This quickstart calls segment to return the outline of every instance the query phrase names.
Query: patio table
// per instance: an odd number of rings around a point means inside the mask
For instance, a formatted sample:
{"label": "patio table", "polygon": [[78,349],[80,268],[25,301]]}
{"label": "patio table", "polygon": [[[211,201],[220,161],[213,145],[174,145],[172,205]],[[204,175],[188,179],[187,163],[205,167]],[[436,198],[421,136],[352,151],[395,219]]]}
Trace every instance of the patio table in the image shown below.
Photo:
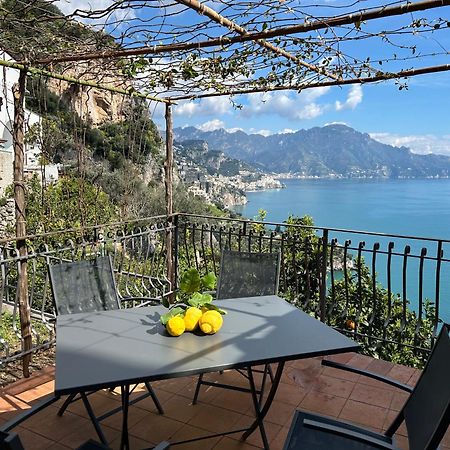
{"label": "patio table", "polygon": [[[227,311],[222,328],[217,334],[208,336],[191,333],[186,333],[177,338],[169,336],[160,321],[160,315],[167,311],[163,306],[155,306],[58,316],[57,321],[55,396],[80,393],[106,388],[122,386],[123,404],[122,448],[128,448],[127,414],[130,384],[160,380],[236,368],[246,369],[256,417],[254,423],[248,429],[231,431],[223,434],[229,434],[241,431],[244,439],[259,427],[265,447],[269,448],[263,422],[275,395],[286,361],[358,350],[358,344],[276,296],[271,296],[240,298],[214,302]],[[271,388],[264,402],[259,402],[251,367],[267,363],[279,363]]]}

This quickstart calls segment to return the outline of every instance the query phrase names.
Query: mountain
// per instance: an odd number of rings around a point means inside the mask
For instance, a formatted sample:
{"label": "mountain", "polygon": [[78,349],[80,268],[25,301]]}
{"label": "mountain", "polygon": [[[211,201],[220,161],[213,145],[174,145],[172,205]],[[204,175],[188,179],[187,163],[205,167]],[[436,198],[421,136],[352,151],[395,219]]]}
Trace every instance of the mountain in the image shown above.
{"label": "mountain", "polygon": [[243,131],[229,132],[223,129],[205,132],[194,127],[176,128],[174,134],[177,140],[186,140],[193,139],[206,141],[211,149],[221,151],[233,158],[239,159],[267,171],[278,173],[289,173],[307,177],[379,177],[402,178],[437,177],[450,177],[450,157],[435,154],[423,155],[414,154],[407,147],[396,147],[381,143],[371,138],[368,134],[359,132],[345,125],[334,124],[322,127],[316,127],[287,134],[275,134],[266,137],[258,134],[247,134]]}

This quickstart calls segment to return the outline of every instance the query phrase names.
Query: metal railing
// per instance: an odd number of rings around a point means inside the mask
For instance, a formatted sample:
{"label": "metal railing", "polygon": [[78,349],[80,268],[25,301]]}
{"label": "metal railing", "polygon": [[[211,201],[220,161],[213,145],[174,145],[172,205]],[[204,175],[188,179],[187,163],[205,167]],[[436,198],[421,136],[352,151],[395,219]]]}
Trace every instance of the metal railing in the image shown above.
{"label": "metal railing", "polygon": [[[137,221],[103,225],[81,230],[68,230],[27,238],[29,304],[32,312],[33,351],[47,347],[54,342],[54,310],[46,265],[107,254],[112,255],[120,297],[163,297],[173,292],[177,284],[177,278],[186,268],[195,267],[202,273],[212,271],[219,274],[221,249],[281,253],[280,295],[295,305],[361,342],[366,353],[398,362],[420,366],[425,360],[438,330],[440,321],[450,319],[450,260],[444,256],[450,249],[450,241],[438,239],[317,227],[298,219],[288,223],[273,223],[183,214],[179,214],[166,221],[164,217],[147,218]],[[21,259],[15,248],[15,240],[0,241],[0,309],[2,321],[9,330],[0,342],[0,366],[24,355],[20,332],[17,283]],[[168,270],[167,255],[173,253],[172,265]],[[167,252],[169,239],[172,243],[171,252]]]}
{"label": "metal railing", "polygon": [[421,366],[426,359],[442,321],[450,319],[450,260],[443,255],[450,250],[450,240],[311,226],[302,219],[294,219],[287,223],[274,223],[191,215],[183,215],[178,218],[177,236],[178,272],[191,265],[203,272],[212,271],[218,274],[221,248],[249,251],[281,251],[280,295],[297,306],[361,342],[367,354],[408,364]]}
{"label": "metal railing", "polygon": [[[48,347],[54,343],[54,326],[55,312],[48,275],[47,265],[62,262],[89,258],[99,255],[111,255],[115,272],[119,298],[124,299],[131,297],[145,297],[156,298],[168,295],[173,288],[167,276],[166,253],[167,232],[173,230],[173,226],[167,223],[164,217],[155,217],[137,221],[109,224],[78,230],[69,230],[28,237],[27,242],[28,301],[31,309],[32,329],[32,352]],[[15,247],[15,240],[2,240],[0,244],[0,310],[2,314],[3,334],[7,337],[0,338],[0,367],[25,355],[19,320],[19,295],[17,283],[20,272],[20,257]],[[125,306],[134,306],[134,302],[125,302]]]}

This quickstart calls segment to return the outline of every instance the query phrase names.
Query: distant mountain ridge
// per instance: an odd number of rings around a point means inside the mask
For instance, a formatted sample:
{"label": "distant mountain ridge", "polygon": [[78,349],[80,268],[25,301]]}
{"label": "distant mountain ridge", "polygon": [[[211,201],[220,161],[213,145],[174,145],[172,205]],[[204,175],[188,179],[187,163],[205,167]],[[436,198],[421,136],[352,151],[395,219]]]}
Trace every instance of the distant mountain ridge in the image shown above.
{"label": "distant mountain ridge", "polygon": [[345,125],[335,124],[285,134],[276,134],[265,137],[259,134],[248,134],[242,131],[231,132],[221,129],[206,132],[194,127],[174,128],[174,137],[179,141],[192,140],[205,140],[211,150],[221,151],[230,157],[244,161],[265,171],[279,173],[289,173],[306,177],[334,177],[357,178],[377,177],[392,178],[448,178],[450,174],[450,157],[435,154],[423,155],[414,154],[407,147],[396,147],[378,142],[365,133],[361,133]]}

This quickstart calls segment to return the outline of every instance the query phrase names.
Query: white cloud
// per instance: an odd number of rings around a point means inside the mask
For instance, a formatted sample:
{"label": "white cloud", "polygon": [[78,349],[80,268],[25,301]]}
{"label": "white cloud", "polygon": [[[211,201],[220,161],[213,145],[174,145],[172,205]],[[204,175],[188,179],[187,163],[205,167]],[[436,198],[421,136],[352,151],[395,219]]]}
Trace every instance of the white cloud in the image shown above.
{"label": "white cloud", "polygon": [[187,101],[178,103],[174,109],[174,115],[183,117],[204,116],[216,116],[222,114],[227,114],[232,112],[233,108],[232,104],[227,97],[209,97],[211,98],[206,98],[199,101]]}
{"label": "white cloud", "polygon": [[214,119],[206,122],[201,125],[197,125],[197,126],[200,130],[205,132],[220,129],[225,127],[225,126],[224,122],[218,119]]}
{"label": "white cloud", "polygon": [[234,133],[240,131],[244,131],[244,129],[240,127],[236,127],[232,128],[229,128],[225,130],[230,133]]}
{"label": "white cloud", "polygon": [[372,133],[369,133],[372,138],[380,142],[398,147],[403,146],[410,148],[412,152],[419,154],[427,154],[432,153],[437,154],[450,155],[450,135],[444,135],[440,136],[431,134],[423,135],[403,135],[380,132],[376,132]]}
{"label": "white cloud", "polygon": [[291,134],[296,132],[297,131],[292,129],[286,128],[284,129],[279,131],[279,134]]}
{"label": "white cloud", "polygon": [[348,123],[347,123],[343,121],[332,121],[334,122],[329,122],[324,124],[324,126],[337,125],[342,125],[349,126]]}
{"label": "white cloud", "polygon": [[[72,14],[75,10],[88,11],[99,11],[107,9],[117,1],[115,0],[57,0],[54,4],[66,15]],[[111,16],[112,20],[121,20],[135,18],[136,16],[132,8],[119,8],[112,13]],[[80,20],[84,22],[93,22],[90,20],[81,18]],[[100,19],[102,22],[104,19]]]}
{"label": "white cloud", "polygon": [[327,105],[320,105],[315,101],[328,92],[329,87],[324,87],[311,90],[300,94],[294,93],[268,92],[270,93],[253,94],[249,96],[249,104],[243,108],[242,112],[244,116],[271,114],[276,114],[291,120],[302,119],[310,119],[321,115],[327,109]]}
{"label": "white cloud", "polygon": [[336,111],[339,111],[349,109],[354,110],[358,104],[362,103],[363,93],[361,85],[355,85],[350,88],[346,101],[343,103],[339,101],[335,101],[335,107]]}
{"label": "white cloud", "polygon": [[265,137],[269,136],[273,134],[274,134],[271,130],[265,129],[255,130],[257,129],[251,128],[249,131],[250,134],[259,134]]}

